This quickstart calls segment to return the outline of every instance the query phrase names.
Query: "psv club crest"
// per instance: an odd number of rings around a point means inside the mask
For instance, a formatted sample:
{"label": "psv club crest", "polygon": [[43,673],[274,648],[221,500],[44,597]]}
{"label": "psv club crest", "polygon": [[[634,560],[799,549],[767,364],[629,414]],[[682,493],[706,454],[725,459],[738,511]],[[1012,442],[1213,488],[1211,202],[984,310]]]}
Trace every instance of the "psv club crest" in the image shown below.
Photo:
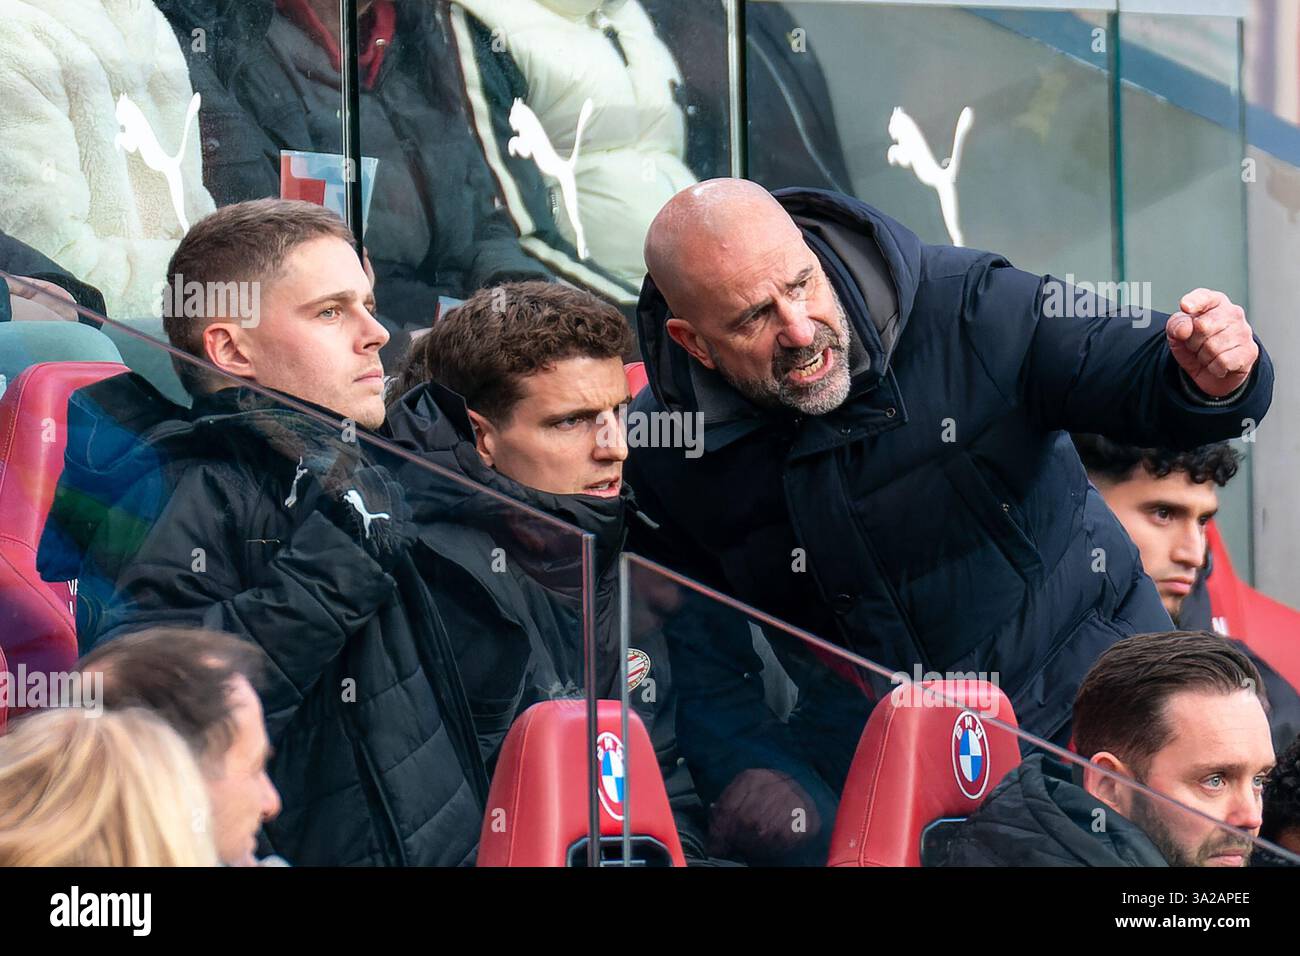
{"label": "psv club crest", "polygon": [[953,769],[959,788],[966,797],[975,801],[982,796],[988,784],[991,770],[987,735],[980,717],[965,709],[958,716],[954,724],[951,739],[951,746]]}

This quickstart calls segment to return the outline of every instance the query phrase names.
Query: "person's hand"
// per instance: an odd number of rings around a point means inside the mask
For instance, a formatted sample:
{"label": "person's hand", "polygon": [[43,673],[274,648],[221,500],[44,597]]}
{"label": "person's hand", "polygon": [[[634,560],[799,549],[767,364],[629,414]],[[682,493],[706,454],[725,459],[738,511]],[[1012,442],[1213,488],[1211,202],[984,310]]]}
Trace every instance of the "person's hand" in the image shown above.
{"label": "person's hand", "polygon": [[25,276],[13,276],[14,281],[7,282],[9,290],[13,317],[15,321],[79,321],[79,316],[76,310],[76,300],[66,289],[52,282]]}
{"label": "person's hand", "polygon": [[1170,316],[1165,329],[1170,350],[1178,364],[1200,391],[1214,398],[1223,398],[1238,389],[1248,378],[1260,354],[1243,310],[1219,291],[1196,289],[1180,299],[1180,311]]}
{"label": "person's hand", "polygon": [[405,490],[384,467],[375,465],[357,467],[345,473],[331,473],[321,480],[323,496],[319,507],[335,525],[351,535],[364,550],[387,572],[392,570],[401,556],[410,548],[415,536],[415,530],[411,521],[411,510],[406,500]]}
{"label": "person's hand", "polygon": [[757,864],[775,862],[796,850],[820,831],[821,821],[813,801],[790,775],[770,769],[743,770],[731,782],[710,809],[708,851],[712,857],[740,859]]}

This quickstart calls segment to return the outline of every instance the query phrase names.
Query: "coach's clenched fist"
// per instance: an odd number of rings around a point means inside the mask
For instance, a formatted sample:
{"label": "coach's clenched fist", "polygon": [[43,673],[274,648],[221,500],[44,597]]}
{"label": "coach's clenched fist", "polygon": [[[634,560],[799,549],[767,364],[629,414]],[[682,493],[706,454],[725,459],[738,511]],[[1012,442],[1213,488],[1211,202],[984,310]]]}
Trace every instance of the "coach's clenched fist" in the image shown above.
{"label": "coach's clenched fist", "polygon": [[1205,289],[1197,289],[1183,296],[1179,304],[1181,311],[1171,315],[1166,325],[1166,335],[1172,355],[1198,389],[1211,397],[1222,398],[1237,390],[1248,378],[1259,356],[1259,351],[1242,308],[1232,303],[1224,293]]}

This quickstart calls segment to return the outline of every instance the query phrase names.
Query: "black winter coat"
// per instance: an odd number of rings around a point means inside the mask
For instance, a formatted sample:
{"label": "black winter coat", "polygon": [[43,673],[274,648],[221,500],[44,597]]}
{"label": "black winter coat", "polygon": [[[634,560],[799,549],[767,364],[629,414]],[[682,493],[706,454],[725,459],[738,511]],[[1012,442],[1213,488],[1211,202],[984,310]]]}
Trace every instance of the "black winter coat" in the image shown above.
{"label": "black winter coat", "polygon": [[997,786],[984,803],[924,860],[926,865],[953,866],[1016,866],[1163,867],[1169,865],[1144,832],[1071,781],[1070,768],[1039,753],[1026,759]]}
{"label": "black winter coat", "polygon": [[[407,490],[421,541],[416,560],[450,632],[485,760],[492,763],[513,721],[534,702],[584,695],[583,561],[582,532],[593,537],[595,562],[592,571],[597,693],[601,699],[619,699],[619,628],[618,561],[626,536],[625,521],[637,511],[628,485],[617,500],[549,494],[524,486],[483,464],[474,446],[472,427],[461,396],[434,383],[415,388],[390,409],[385,429],[396,444],[446,472],[446,478],[427,468],[403,465],[398,476]],[[648,669],[629,676],[629,702],[643,720],[653,744],[687,855],[703,856],[703,809],[676,743],[673,669],[662,630],[642,627],[633,629],[629,645]]]}
{"label": "black winter coat", "polygon": [[318,472],[348,460],[333,441],[340,433],[246,389],[226,389],[196,400],[191,415],[169,403],[135,374],[116,376],[76,392],[70,401],[67,461],[39,549],[38,568],[47,581],[79,579],[77,625],[82,650],[148,625],[194,625],[223,630],[256,643],[270,660],[262,698],[274,754],[269,771],[284,803],[280,816],[265,827],[272,850],[296,865],[461,865],[475,853],[486,795],[486,781],[445,629],[409,556],[387,574],[351,534],[327,518]]}
{"label": "black winter coat", "polygon": [[[1082,677],[1101,652],[1126,634],[1168,630],[1171,624],[1130,540],[1089,482],[1065,429],[1099,432],[1126,443],[1187,448],[1239,434],[1242,418],[1262,418],[1272,397],[1272,365],[1264,350],[1241,396],[1216,408],[1194,398],[1164,342],[1165,314],[1153,313],[1146,328],[1127,319],[1043,317],[1043,278],[1019,271],[997,254],[925,244],[903,226],[862,202],[819,190],[784,190],[775,194],[802,230],[845,306],[853,336],[851,394],[841,407],[821,417],[759,411],[670,340],[665,330],[667,306],[651,278],[642,287],[638,327],[650,384],[636,399],[632,412],[701,412],[705,423],[704,454],[687,459],[680,449],[633,447],[626,468],[643,510],[661,526],[656,534],[635,533],[630,546],[786,621],[840,644],[890,669],[996,674],[1024,729],[1063,744],[1069,739],[1072,700]],[[738,731],[764,717],[723,668],[714,673],[715,707]],[[838,730],[832,709],[808,726],[805,753],[824,751]],[[753,651],[737,645],[733,671],[750,671]],[[1075,314],[1106,315],[1106,306],[1082,298]],[[841,767],[855,740],[836,740]]]}

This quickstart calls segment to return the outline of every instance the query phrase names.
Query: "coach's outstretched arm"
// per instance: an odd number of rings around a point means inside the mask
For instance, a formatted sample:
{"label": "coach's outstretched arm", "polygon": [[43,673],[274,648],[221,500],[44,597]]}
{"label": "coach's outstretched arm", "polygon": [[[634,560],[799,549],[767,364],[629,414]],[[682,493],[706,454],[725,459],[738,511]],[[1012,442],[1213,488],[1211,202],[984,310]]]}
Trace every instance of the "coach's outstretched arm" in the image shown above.
{"label": "coach's outstretched arm", "polygon": [[1129,306],[1124,309],[1051,276],[1040,277],[1015,269],[998,256],[984,255],[966,271],[961,325],[986,372],[1009,401],[1025,403],[1038,422],[1047,428],[1100,433],[1129,444],[1187,449],[1211,442],[1239,437],[1260,423],[1271,402],[1273,379],[1272,363],[1241,310],[1222,293],[1200,288],[1184,295],[1174,315]]}

